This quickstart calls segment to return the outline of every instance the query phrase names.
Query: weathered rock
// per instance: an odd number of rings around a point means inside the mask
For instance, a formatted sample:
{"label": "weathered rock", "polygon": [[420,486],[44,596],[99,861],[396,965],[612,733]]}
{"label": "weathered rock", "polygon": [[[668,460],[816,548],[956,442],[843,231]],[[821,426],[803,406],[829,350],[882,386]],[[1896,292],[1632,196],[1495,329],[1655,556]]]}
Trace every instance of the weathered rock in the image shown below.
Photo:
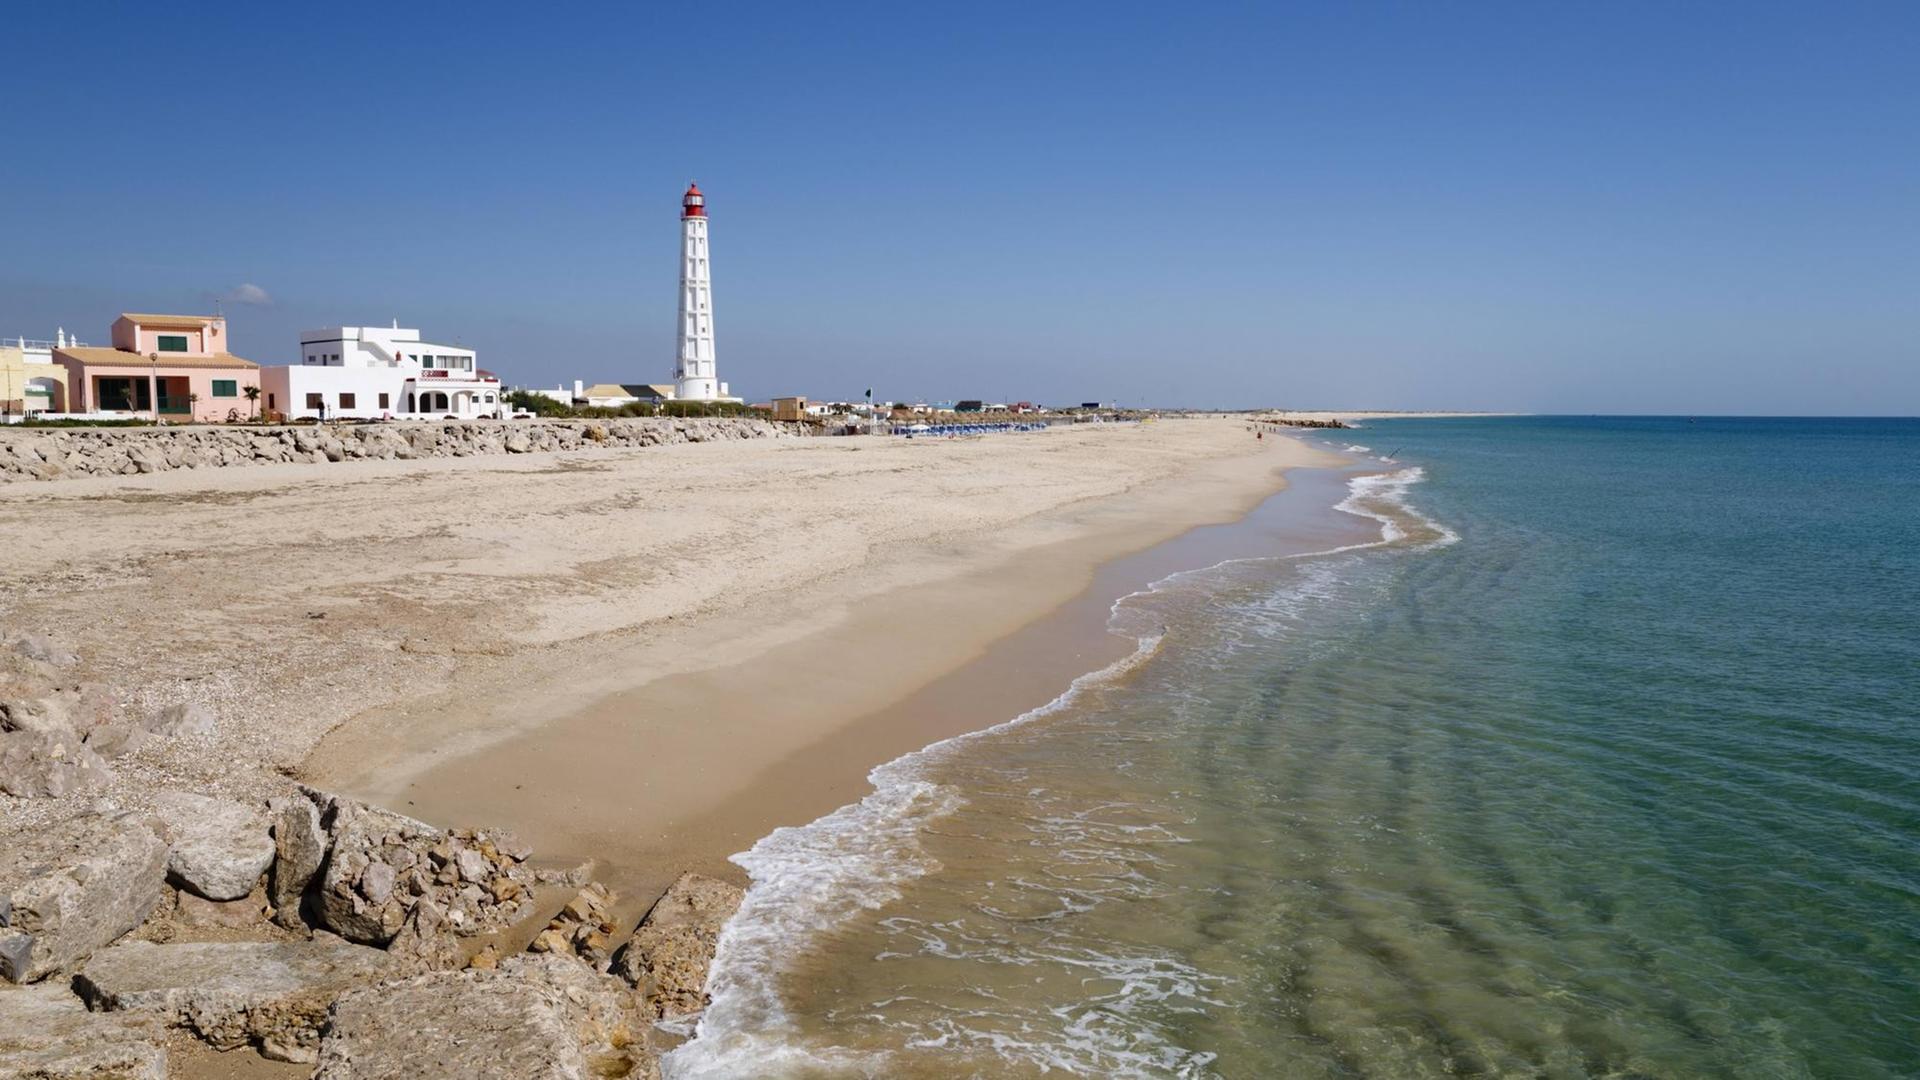
{"label": "weathered rock", "polygon": [[534,872],[535,883],[547,885],[565,885],[576,888],[584,886],[591,878],[597,862],[591,858],[566,870],[541,869]]}
{"label": "weathered rock", "polygon": [[0,731],[37,731],[52,734],[72,734],[83,736],[109,720],[112,710],[112,698],[103,687],[89,684],[66,684],[47,686],[43,684],[36,689],[6,694],[0,701]]}
{"label": "weathered rock", "polygon": [[146,474],[164,470],[170,467],[164,452],[158,448],[149,445],[136,447],[128,451],[130,460],[139,473]]}
{"label": "weathered rock", "polygon": [[242,929],[258,926],[264,922],[263,905],[251,897],[228,901],[212,901],[184,891],[177,894],[175,920],[183,925],[203,927],[219,927]]}
{"label": "weathered rock", "polygon": [[54,642],[44,635],[26,635],[13,642],[13,649],[18,653],[29,658],[62,667],[69,667],[78,663],[79,659],[77,655]]}
{"label": "weathered rock", "polygon": [[358,888],[369,904],[376,905],[383,905],[392,897],[397,878],[397,873],[391,864],[376,859],[371,861],[362,873]]}
{"label": "weathered rock", "polygon": [[424,849],[442,841],[442,831],[414,819],[352,800],[330,796],[325,816],[329,849],[315,906],[322,925],[350,941],[383,946],[399,932],[417,895],[410,890],[389,893],[378,903],[370,901],[361,885],[366,872],[375,862],[393,865],[384,855],[397,848]]}
{"label": "weathered rock", "polygon": [[212,734],[217,724],[214,715],[207,707],[198,703],[184,703],[164,707],[145,722],[146,729],[154,734],[171,737]]}
{"label": "weathered rock", "polygon": [[21,731],[60,735],[77,735],[74,726],[58,700],[50,697],[16,697],[0,702],[0,731],[9,732]]}
{"label": "weathered rock", "polygon": [[616,898],[614,893],[604,885],[596,882],[582,888],[531,942],[530,951],[575,957],[597,971],[605,971],[611,958],[612,936],[616,931],[612,913]]}
{"label": "weathered rock", "polygon": [[274,910],[274,922],[293,930],[304,925],[302,910],[303,898],[319,869],[326,853],[326,838],[320,827],[319,812],[310,799],[298,797],[276,797],[268,800],[275,854],[270,877],[268,899]]}
{"label": "weathered rock", "polygon": [[434,973],[349,991],[331,1009],[313,1080],[369,1080],[405,1077],[411,1080],[463,1080],[484,1075],[492,1080],[584,1080],[589,1077],[657,1078],[657,1065],[640,1044],[642,1029],[625,985],[564,958],[520,956],[503,961],[497,968]]}
{"label": "weathered rock", "polygon": [[654,1019],[678,1019],[698,1014],[707,1006],[706,982],[720,930],[737,910],[745,894],[740,888],[718,879],[690,873],[682,875],[654,906],[613,960],[611,972],[634,986],[644,1013]]}
{"label": "weathered rock", "polygon": [[0,990],[0,1080],[168,1080],[168,1064],[164,1029],[155,1017],[138,1014],[93,1014],[65,985],[50,985]]}
{"label": "weathered rock", "polygon": [[234,900],[250,893],[275,857],[275,847],[266,817],[252,808],[234,802],[183,792],[164,792],[155,798],[155,811],[173,841],[168,866],[170,876],[180,885],[212,900]]}
{"label": "weathered rock", "polygon": [[0,732],[0,792],[23,798],[59,797],[96,787],[112,774],[103,758],[85,746],[78,735],[30,731]]}
{"label": "weathered rock", "polygon": [[86,735],[85,745],[105,759],[113,759],[140,749],[151,737],[144,728],[126,723],[113,723],[96,727]]}
{"label": "weathered rock", "polygon": [[400,931],[415,904],[426,897],[440,907],[446,929],[463,937],[500,929],[524,917],[532,901],[523,888],[502,887],[503,880],[522,886],[532,875],[499,849],[488,832],[445,832],[403,816],[351,800],[303,788],[309,796],[326,807],[322,818],[330,847],[312,907],[320,924],[353,941],[384,945]]}
{"label": "weathered rock", "polygon": [[84,815],[42,829],[14,849],[0,853],[0,904],[4,911],[0,933],[0,976],[15,982],[32,981],[69,967],[140,924],[163,896],[167,847],[137,815]]}
{"label": "weathered rock", "polygon": [[468,882],[477,882],[486,880],[490,869],[487,859],[480,851],[470,848],[463,848],[456,853],[455,861],[461,880]]}
{"label": "weathered rock", "polygon": [[513,833],[503,830],[494,830],[487,834],[486,838],[498,853],[516,862],[523,862],[533,855],[532,847]]}
{"label": "weathered rock", "polygon": [[411,972],[450,970],[461,967],[465,963],[464,949],[446,922],[444,911],[432,899],[423,897],[413,905],[404,924],[386,948],[390,953]]}
{"label": "weathered rock", "polygon": [[253,1043],[267,1056],[282,1061],[313,1061],[321,1026],[330,1004],[349,988],[398,975],[399,963],[383,952],[323,935],[307,941],[154,944],[146,941],[127,941],[96,954],[74,980],[74,987],[95,1011],[141,1011],[157,1015],[164,1023],[189,1030],[217,1049],[227,1050]]}

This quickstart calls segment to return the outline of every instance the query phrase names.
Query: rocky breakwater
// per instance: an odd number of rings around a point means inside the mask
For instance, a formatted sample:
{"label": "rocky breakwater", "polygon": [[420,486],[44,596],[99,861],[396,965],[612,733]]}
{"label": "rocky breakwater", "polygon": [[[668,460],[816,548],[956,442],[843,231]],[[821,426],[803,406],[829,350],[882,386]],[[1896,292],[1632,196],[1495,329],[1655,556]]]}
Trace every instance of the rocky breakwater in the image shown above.
{"label": "rocky breakwater", "polygon": [[136,475],[175,470],[286,463],[313,463],[515,454],[784,437],[789,429],[769,421],[741,418],[632,418],[585,421],[388,422],[360,424],[147,428],[0,428],[0,482],[111,475]]}
{"label": "rocky breakwater", "polygon": [[445,829],[363,802],[294,784],[259,803],[184,790],[116,791],[116,802],[100,798],[99,778],[112,768],[92,747],[189,736],[219,719],[181,706],[136,721],[120,715],[111,693],[72,680],[78,659],[46,639],[24,636],[0,653],[0,757],[8,761],[0,815],[30,803],[43,813],[0,845],[0,1078],[166,1077],[170,1042],[188,1036],[213,1047],[314,1065],[329,1080],[658,1076],[657,1054],[687,1033],[707,1003],[704,984],[721,928],[741,902],[741,890],[723,881],[685,874],[628,934],[616,920],[616,896],[583,867],[535,869],[529,848],[498,829]]}

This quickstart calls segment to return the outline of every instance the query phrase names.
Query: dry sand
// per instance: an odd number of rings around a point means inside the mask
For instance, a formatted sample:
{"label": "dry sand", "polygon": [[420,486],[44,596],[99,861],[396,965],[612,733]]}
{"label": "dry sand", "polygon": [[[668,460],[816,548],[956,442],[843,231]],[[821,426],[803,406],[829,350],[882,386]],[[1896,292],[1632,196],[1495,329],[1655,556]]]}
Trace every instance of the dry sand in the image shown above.
{"label": "dry sand", "polygon": [[[85,675],[123,688],[132,708],[200,699],[222,716],[216,735],[152,745],[120,761],[112,798],[130,804],[158,785],[255,796],[296,775],[447,824],[502,824],[522,830],[549,857],[601,856],[636,895],[688,865],[712,869],[773,824],[803,821],[859,795],[867,768],[927,741],[930,730],[862,722],[959,669],[1084,590],[1101,563],[1208,522],[1231,520],[1280,487],[1283,467],[1333,461],[1289,439],[1257,439],[1237,420],[1176,420],[958,440],[848,439],[753,441],[501,458],[261,467],[14,485],[0,490],[0,526],[9,556],[0,572],[0,630],[50,633],[86,656]],[[981,704],[990,711],[1058,690],[1055,678],[1114,647],[1112,638],[1054,633]],[[0,816],[19,826],[35,812],[28,803],[1,799]]]}

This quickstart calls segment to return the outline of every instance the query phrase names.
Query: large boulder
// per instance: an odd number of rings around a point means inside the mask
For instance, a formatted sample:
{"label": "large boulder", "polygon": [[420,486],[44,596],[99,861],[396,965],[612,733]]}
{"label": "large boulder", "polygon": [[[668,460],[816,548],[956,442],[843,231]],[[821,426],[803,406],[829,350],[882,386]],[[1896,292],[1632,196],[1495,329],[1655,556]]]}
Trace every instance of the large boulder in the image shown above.
{"label": "large boulder", "polygon": [[334,1003],[329,1015],[313,1080],[463,1080],[481,1075],[496,1080],[585,1080],[590,1077],[657,1078],[657,1064],[641,1044],[644,1031],[625,984],[563,957],[522,955],[505,960],[496,969],[433,973],[350,991]]}
{"label": "large boulder", "polygon": [[0,733],[0,792],[23,798],[58,798],[97,787],[111,777],[111,771],[102,757],[84,744],[80,736],[71,732],[17,730]]}
{"label": "large boulder", "polygon": [[[350,941],[385,946],[399,931],[415,901],[426,889],[415,890],[414,871],[427,861],[427,852],[442,841],[444,833],[426,823],[354,800],[330,796],[325,815],[329,849],[315,906],[322,925]],[[407,871],[407,880],[401,881],[401,871]]]}
{"label": "large boulder", "polygon": [[327,1008],[347,989],[400,974],[397,961],[383,952],[324,935],[305,941],[176,943],[124,942],[96,954],[74,980],[74,987],[94,1010],[151,1012],[168,1025],[188,1029],[217,1049],[230,1050],[252,1043],[273,1060],[313,1062]]}
{"label": "large boulder", "polygon": [[168,1080],[168,1066],[164,1030],[155,1017],[135,1014],[93,1014],[65,985],[42,985],[28,988],[0,989],[0,1080]]}
{"label": "large boulder", "polygon": [[210,709],[198,703],[182,703],[168,706],[156,712],[146,720],[144,726],[153,734],[169,737],[212,734],[216,726],[216,719]]}
{"label": "large boulder", "polygon": [[71,651],[59,645],[44,635],[27,635],[13,641],[13,650],[23,656],[59,667],[71,667],[79,662],[78,656]]}
{"label": "large boulder", "polygon": [[744,896],[743,890],[725,881],[695,873],[683,874],[656,903],[613,959],[612,972],[634,987],[643,1011],[652,1019],[678,1019],[702,1013],[707,1004],[706,981],[721,929],[738,909]]}
{"label": "large boulder", "polygon": [[162,899],[168,848],[136,814],[80,816],[39,830],[11,850],[0,852],[0,976],[15,982],[33,981],[69,967],[139,925]]}
{"label": "large boulder", "polygon": [[74,734],[72,726],[64,715],[55,711],[44,698],[17,696],[0,700],[0,732],[34,732],[56,734]]}
{"label": "large boulder", "polygon": [[304,925],[301,909],[304,895],[318,872],[326,853],[326,837],[321,828],[318,810],[310,799],[302,797],[277,797],[267,800],[275,851],[269,884],[268,899],[274,909],[274,921],[285,928],[296,929]]}
{"label": "large boulder", "polygon": [[85,736],[85,745],[103,758],[111,760],[140,749],[151,737],[143,727],[129,723],[107,723],[93,729]]}
{"label": "large boulder", "polygon": [[521,865],[529,853],[502,834],[485,831],[445,832],[408,817],[352,800],[309,791],[310,795],[324,800],[323,823],[327,829],[329,850],[313,906],[320,925],[354,942],[385,945],[399,933],[415,905],[424,897],[436,903],[445,932],[467,936],[504,929],[530,912],[532,873]]}
{"label": "large boulder", "polygon": [[37,696],[17,695],[0,701],[0,731],[30,731],[54,734],[85,734],[98,717],[89,715],[89,704],[97,708],[97,704],[86,702],[78,689],[48,688]]}
{"label": "large boulder", "polygon": [[235,900],[250,893],[274,859],[275,847],[266,816],[250,807],[235,802],[184,792],[164,792],[155,798],[155,810],[173,844],[168,866],[170,876],[183,887],[211,900]]}

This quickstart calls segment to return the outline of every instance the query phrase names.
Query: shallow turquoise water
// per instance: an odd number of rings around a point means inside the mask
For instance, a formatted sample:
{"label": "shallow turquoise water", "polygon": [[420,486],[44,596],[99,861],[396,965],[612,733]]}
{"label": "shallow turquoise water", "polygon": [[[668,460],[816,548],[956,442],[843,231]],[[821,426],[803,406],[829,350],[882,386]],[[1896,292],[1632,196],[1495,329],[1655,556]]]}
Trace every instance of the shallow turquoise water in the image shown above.
{"label": "shallow turquoise water", "polygon": [[1920,1075],[1920,421],[1524,419],[1385,422],[1353,434],[1395,479],[1363,482],[1352,508],[1383,514],[1406,534],[1398,542],[1316,557],[1244,560],[1180,576],[1117,607],[1114,628],[1144,641],[1126,670],[1091,679],[1046,712],[879,769],[873,798],[805,828],[780,831],[742,858],[756,885],[725,940],[702,1036],[669,1062],[674,1075],[1568,1076],[1886,1077]]}

